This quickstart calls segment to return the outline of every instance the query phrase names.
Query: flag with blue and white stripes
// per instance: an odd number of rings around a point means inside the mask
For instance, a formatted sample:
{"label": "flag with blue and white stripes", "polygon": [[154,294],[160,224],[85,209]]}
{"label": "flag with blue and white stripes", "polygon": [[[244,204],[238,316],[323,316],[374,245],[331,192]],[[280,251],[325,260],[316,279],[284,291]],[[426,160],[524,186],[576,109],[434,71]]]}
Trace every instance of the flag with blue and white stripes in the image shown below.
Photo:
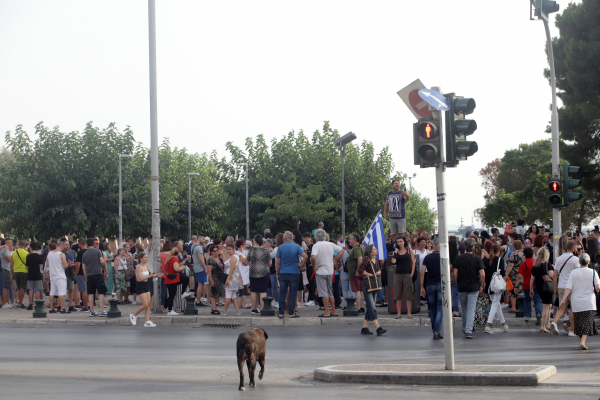
{"label": "flag with blue and white stripes", "polygon": [[382,211],[380,210],[372,224],[363,242],[364,245],[374,244],[374,245],[378,252],[377,256],[379,260],[387,260],[387,250],[384,235],[383,222]]}

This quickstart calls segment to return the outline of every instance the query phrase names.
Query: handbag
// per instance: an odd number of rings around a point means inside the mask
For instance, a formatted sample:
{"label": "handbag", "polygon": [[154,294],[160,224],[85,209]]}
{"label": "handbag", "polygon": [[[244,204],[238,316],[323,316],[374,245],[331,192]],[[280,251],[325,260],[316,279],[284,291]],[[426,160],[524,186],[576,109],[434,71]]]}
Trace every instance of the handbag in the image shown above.
{"label": "handbag", "polygon": [[488,291],[492,293],[500,293],[506,290],[507,288],[507,284],[505,280],[503,278],[500,273],[499,265],[500,261],[500,257],[498,257],[498,260],[497,269],[493,274],[490,283],[489,289]]}
{"label": "handbag", "polygon": [[543,281],[543,291],[553,293],[554,291],[554,283],[552,279],[548,274],[548,264],[546,261],[545,265],[546,269],[546,274],[542,276]]}
{"label": "handbag", "polygon": [[489,297],[485,294],[479,293],[476,303],[474,319],[474,324],[481,326],[483,326],[487,324],[488,319],[491,307],[490,301]]}
{"label": "handbag", "polygon": [[382,286],[381,275],[375,273],[379,271],[378,270],[377,265],[372,263],[372,267],[375,274],[363,278],[363,287],[369,292],[373,292],[382,289]]}
{"label": "handbag", "polygon": [[510,292],[514,290],[514,287],[511,279],[509,278],[511,277],[506,277],[505,280],[506,285],[506,289],[509,293]]}

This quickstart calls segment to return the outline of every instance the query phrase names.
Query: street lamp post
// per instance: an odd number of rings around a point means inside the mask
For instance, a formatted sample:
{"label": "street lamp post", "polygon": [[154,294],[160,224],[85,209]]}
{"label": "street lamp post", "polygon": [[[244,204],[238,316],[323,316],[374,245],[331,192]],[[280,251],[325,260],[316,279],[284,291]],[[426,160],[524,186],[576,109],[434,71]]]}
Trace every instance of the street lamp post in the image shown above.
{"label": "street lamp post", "polygon": [[250,240],[249,227],[249,205],[248,178],[248,163],[236,163],[236,165],[241,166],[245,166],[246,170],[246,240]]}
{"label": "street lamp post", "polygon": [[197,176],[200,174],[196,173],[188,173],[188,237],[190,242],[191,240],[192,233],[191,226],[192,225],[191,218],[191,176]]}
{"label": "street lamp post", "polygon": [[410,176],[408,177],[409,181],[409,190],[412,190],[412,186],[411,181],[412,178],[416,178],[416,173],[413,173],[413,175],[411,178]]}
{"label": "street lamp post", "polygon": [[118,246],[122,246],[121,245],[123,241],[122,234],[122,173],[121,160],[124,158],[130,158],[134,156],[130,155],[124,154],[119,154],[119,241]]}
{"label": "street lamp post", "polygon": [[345,149],[345,145],[356,139],[356,135],[352,132],[350,132],[345,135],[335,140],[335,145],[339,147],[341,158],[341,229],[344,242],[346,240],[345,231],[345,174],[344,167]]}

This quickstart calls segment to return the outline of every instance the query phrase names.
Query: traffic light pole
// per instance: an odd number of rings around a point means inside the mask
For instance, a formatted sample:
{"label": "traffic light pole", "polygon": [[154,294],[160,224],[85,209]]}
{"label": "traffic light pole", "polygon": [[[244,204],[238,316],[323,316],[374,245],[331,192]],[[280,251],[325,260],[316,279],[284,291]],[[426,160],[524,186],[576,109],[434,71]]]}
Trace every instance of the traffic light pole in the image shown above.
{"label": "traffic light pole", "polygon": [[[559,140],[559,128],[557,107],[555,74],[553,54],[552,44],[547,15],[542,13],[540,17],[543,21],[545,29],[547,41],[547,51],[550,71],[552,98],[551,128],[552,140],[552,178],[556,178],[560,179]],[[561,209],[553,206],[552,211],[554,244],[553,242],[554,260],[558,259],[559,253],[558,243],[562,235],[561,218]]]}
{"label": "traffic light pole", "polygon": [[[441,156],[441,162],[436,169],[437,198],[438,212],[439,243],[440,249],[440,266],[442,286],[443,329],[444,337],[445,365],[446,370],[454,370],[454,356],[451,297],[451,286],[449,256],[448,237],[446,214],[445,172],[445,168],[444,164],[446,157],[445,158],[444,144],[445,136],[443,130],[444,125],[440,122],[440,128],[441,146],[440,150]],[[433,118],[442,121],[442,116],[443,112],[430,106]],[[441,88],[436,87],[431,88],[441,93]]]}

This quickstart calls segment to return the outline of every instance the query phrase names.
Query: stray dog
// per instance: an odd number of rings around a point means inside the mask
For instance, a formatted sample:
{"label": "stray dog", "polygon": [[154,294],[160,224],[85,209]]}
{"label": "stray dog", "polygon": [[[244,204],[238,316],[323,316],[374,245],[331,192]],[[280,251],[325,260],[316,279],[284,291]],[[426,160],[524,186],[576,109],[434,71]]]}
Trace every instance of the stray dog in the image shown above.
{"label": "stray dog", "polygon": [[239,390],[245,390],[243,369],[244,361],[246,361],[250,380],[250,387],[256,387],[254,377],[256,364],[257,360],[260,365],[261,369],[259,373],[258,378],[262,380],[265,367],[266,341],[269,337],[263,328],[254,328],[252,330],[240,333],[237,342],[237,360],[240,376],[240,381]]}

